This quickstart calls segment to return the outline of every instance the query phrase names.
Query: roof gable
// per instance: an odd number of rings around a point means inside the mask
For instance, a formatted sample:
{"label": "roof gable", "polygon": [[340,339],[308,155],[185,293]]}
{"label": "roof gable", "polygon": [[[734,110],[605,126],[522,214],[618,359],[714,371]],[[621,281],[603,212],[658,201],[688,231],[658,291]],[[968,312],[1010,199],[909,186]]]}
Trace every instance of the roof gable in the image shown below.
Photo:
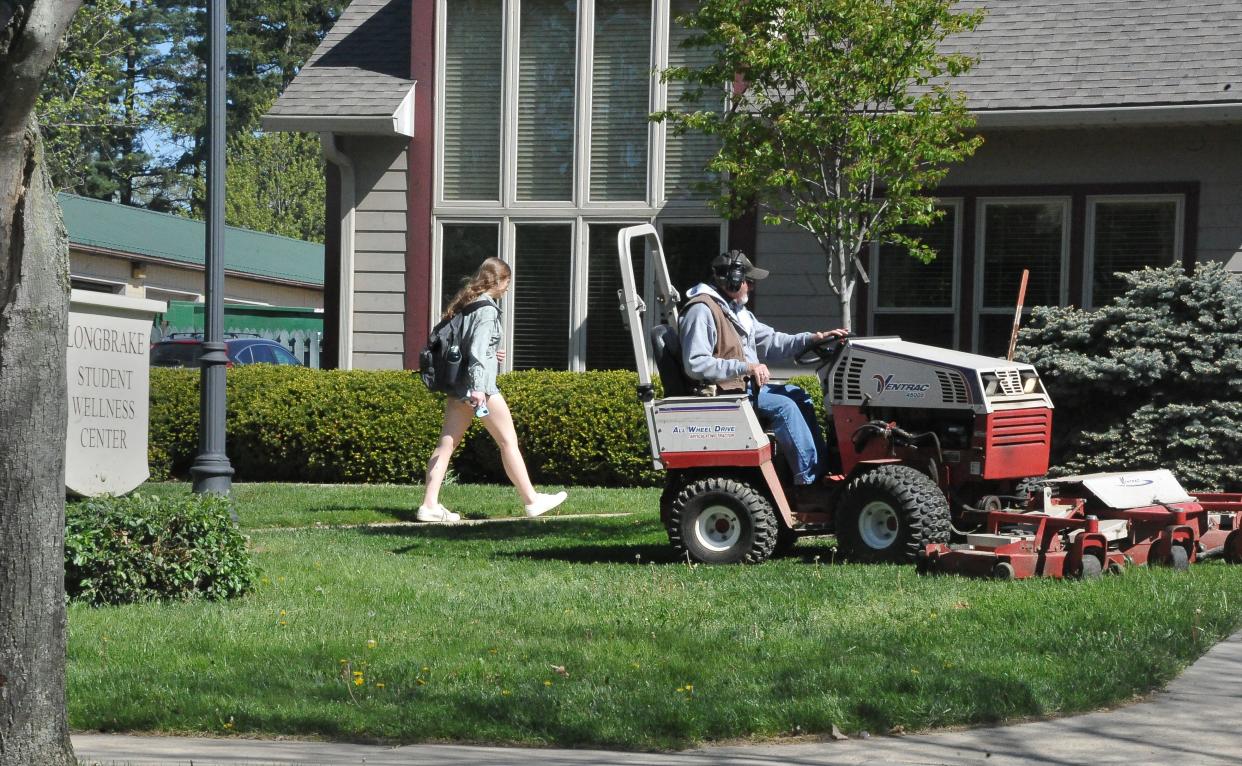
{"label": "roof gable", "polygon": [[[412,125],[406,112],[412,110],[411,92],[416,82],[410,76],[411,0],[355,0],[346,10],[264,118],[264,128],[271,130],[337,130],[354,133],[411,133]],[[357,121],[350,130],[348,120]]]}

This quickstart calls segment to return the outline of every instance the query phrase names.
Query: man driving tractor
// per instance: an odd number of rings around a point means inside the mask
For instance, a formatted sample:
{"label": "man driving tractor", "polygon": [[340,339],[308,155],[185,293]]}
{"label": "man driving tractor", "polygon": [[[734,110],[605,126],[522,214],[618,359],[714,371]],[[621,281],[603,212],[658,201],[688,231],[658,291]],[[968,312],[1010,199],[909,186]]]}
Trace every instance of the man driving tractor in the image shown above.
{"label": "man driving tractor", "polygon": [[827,452],[811,398],[799,386],[771,383],[768,363],[793,358],[819,342],[848,335],[845,329],[785,334],[759,321],[746,306],[755,281],[765,278],[769,272],[754,266],[741,250],[733,250],[712,258],[708,283],[701,283],[690,289],[679,329],[685,374],[706,389],[713,385],[715,393],[752,393],[760,420],[772,430],[793,474],[795,487],[814,486],[824,475]]}

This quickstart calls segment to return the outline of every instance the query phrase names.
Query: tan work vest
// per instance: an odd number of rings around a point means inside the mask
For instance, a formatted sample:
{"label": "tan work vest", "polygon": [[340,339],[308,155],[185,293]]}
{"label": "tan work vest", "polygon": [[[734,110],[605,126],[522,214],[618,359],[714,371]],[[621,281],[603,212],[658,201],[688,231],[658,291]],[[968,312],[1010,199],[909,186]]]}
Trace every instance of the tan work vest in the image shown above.
{"label": "tan work vest", "polygon": [[[713,355],[718,358],[730,360],[745,361],[742,342],[736,328],[715,299],[707,294],[699,294],[686,303],[685,310],[696,304],[706,304],[711,312],[716,326],[717,336]],[[714,382],[717,393],[744,393],[747,385],[741,376]],[[703,382],[709,385],[713,382]]]}

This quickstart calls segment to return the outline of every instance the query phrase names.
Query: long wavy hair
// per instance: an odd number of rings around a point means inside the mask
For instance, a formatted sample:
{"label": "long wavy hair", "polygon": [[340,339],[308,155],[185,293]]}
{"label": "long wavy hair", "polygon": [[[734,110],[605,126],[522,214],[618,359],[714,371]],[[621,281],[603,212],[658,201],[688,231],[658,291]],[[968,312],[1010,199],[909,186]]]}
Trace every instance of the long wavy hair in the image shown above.
{"label": "long wavy hair", "polygon": [[463,285],[449,303],[442,317],[446,319],[452,316],[463,308],[511,277],[511,269],[508,264],[496,257],[488,257],[479,267],[473,275],[465,280]]}

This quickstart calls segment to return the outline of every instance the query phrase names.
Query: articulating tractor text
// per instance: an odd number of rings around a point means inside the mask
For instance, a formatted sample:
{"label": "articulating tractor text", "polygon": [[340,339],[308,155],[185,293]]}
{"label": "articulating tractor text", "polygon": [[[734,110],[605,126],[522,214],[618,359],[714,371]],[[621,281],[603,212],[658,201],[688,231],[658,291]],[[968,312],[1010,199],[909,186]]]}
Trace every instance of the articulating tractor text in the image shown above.
{"label": "articulating tractor text", "polygon": [[[622,309],[634,350],[653,460],[668,475],[661,501],[661,519],[679,556],[705,563],[759,563],[804,535],[835,533],[841,553],[857,561],[917,563],[921,571],[954,572],[1008,578],[1038,576],[1091,577],[1132,564],[1156,563],[1183,569],[1195,561],[1217,556],[1242,564],[1242,494],[1188,494],[1166,469],[1047,478],[1054,406],[1031,365],[904,341],[897,337],[848,337],[811,347],[796,361],[814,369],[822,387],[830,471],[817,491],[793,493],[790,473],[746,395],[694,396],[683,371],[677,330],[679,294],[671,283],[657,232],[650,224],[621,229],[618,236]],[[630,260],[632,239],[646,238],[658,315],[649,320]],[[653,364],[662,381],[664,398],[656,398],[650,372]]]}

